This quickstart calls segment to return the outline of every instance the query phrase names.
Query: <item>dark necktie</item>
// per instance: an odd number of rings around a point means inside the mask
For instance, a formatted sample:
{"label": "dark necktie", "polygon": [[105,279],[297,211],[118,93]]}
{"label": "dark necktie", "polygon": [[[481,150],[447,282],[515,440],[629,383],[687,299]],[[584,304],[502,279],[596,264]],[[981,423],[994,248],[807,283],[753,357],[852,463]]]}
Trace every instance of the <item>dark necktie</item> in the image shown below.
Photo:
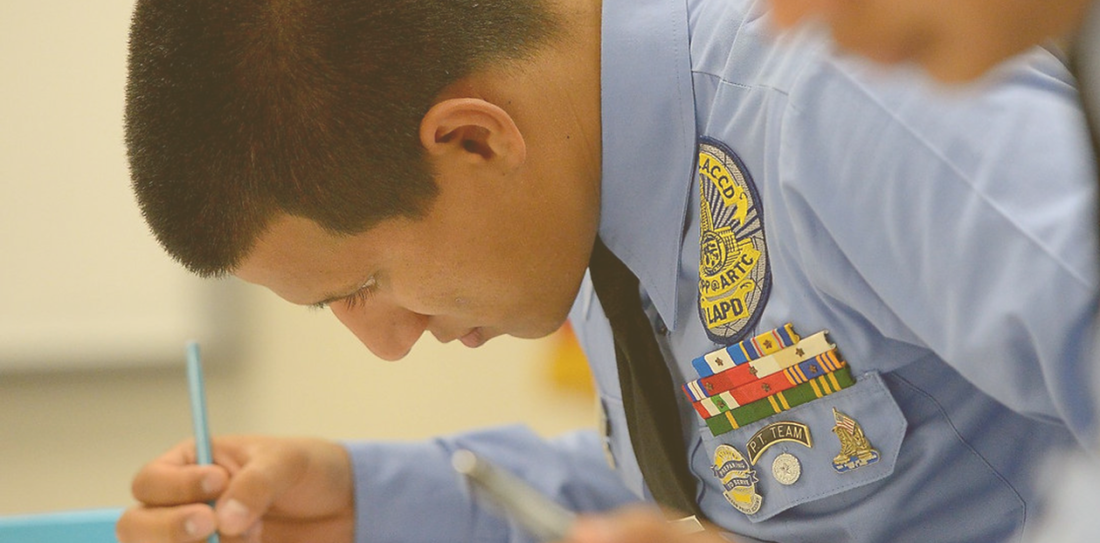
{"label": "dark necktie", "polygon": [[1100,166],[1100,1],[1093,1],[1074,41],[1070,53],[1070,69],[1077,80],[1079,94],[1088,128],[1094,161]]}
{"label": "dark necktie", "polygon": [[1088,126],[1094,157],[1100,157],[1100,110],[1100,2],[1091,7],[1088,15],[1074,42],[1071,50],[1069,67],[1077,81],[1079,95]]}
{"label": "dark necktie", "polygon": [[694,477],[690,474],[682,436],[682,428],[675,398],[675,389],[649,320],[642,309],[638,278],[597,239],[590,262],[590,272],[593,286],[612,328],[619,376],[628,429],[636,458],[646,483],[657,502],[685,513],[698,515]]}

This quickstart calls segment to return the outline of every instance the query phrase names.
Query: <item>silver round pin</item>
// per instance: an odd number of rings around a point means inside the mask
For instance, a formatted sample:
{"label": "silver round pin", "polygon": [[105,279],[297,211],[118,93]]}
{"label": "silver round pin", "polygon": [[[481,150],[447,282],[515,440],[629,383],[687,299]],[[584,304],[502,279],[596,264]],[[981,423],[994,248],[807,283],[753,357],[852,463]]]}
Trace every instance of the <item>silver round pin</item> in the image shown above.
{"label": "silver round pin", "polygon": [[778,482],[784,485],[792,485],[800,478],[801,472],[801,465],[799,460],[793,455],[789,453],[782,453],[775,458],[772,465],[772,471],[773,475]]}

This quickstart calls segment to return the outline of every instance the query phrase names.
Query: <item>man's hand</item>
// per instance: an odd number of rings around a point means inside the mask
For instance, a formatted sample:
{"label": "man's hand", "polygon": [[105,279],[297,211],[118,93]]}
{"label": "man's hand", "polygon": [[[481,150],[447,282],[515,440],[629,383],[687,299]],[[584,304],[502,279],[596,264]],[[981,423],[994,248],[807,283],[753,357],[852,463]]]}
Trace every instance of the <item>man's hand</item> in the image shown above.
{"label": "man's hand", "polygon": [[[125,510],[117,525],[117,535],[121,543],[176,543],[202,541],[216,530],[222,534],[224,543],[235,541],[259,541],[261,532],[265,543],[298,541],[352,543],[355,519],[352,476],[349,459],[344,448],[334,442],[316,440],[258,437],[227,437],[213,440],[214,465],[204,466],[196,465],[194,441],[188,441],[180,444],[142,468],[132,482],[132,493],[140,504]],[[207,502],[215,502],[213,509]]]}
{"label": "man's hand", "polygon": [[687,533],[680,527],[670,522],[660,512],[652,508],[640,506],[629,506],[606,515],[588,515],[579,517],[565,542],[572,543],[729,543],[735,541],[722,536],[710,525],[706,531]]}

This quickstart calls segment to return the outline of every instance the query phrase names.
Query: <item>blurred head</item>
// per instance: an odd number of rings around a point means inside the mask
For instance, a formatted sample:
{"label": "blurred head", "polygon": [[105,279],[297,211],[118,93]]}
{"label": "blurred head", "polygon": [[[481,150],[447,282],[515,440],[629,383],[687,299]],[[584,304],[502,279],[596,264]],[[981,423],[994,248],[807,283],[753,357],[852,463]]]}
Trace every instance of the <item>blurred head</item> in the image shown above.
{"label": "blurred head", "polygon": [[841,47],[880,62],[889,63],[911,62],[918,64],[939,80],[950,82],[967,81],[978,77],[1003,60],[1048,40],[1065,36],[1073,31],[1083,18],[1090,0],[771,0],[774,20],[780,27],[789,27],[805,20],[818,20],[830,29],[835,40]]}
{"label": "blurred head", "polygon": [[555,22],[538,0],[450,0],[443,2],[396,0],[242,0],[231,2],[204,0],[138,0],[131,27],[125,126],[133,186],[144,217],[165,249],[188,268],[204,276],[222,275],[236,268],[274,218],[285,215],[306,218],[333,234],[361,233],[387,219],[424,217],[437,193],[417,132],[421,120],[442,88],[488,64],[531,54],[554,33]]}

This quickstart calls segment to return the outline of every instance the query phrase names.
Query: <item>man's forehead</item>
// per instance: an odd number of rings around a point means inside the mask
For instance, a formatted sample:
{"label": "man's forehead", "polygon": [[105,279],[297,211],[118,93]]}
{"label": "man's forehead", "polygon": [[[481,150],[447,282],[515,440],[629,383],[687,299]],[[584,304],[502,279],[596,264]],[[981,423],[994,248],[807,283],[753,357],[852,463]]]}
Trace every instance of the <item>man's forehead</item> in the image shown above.
{"label": "man's forehead", "polygon": [[365,272],[365,252],[360,249],[357,236],[336,236],[309,219],[285,215],[272,221],[239,266],[232,271],[234,275],[248,282],[266,287],[290,302],[303,305],[311,305],[341,293],[364,280],[359,276]]}

